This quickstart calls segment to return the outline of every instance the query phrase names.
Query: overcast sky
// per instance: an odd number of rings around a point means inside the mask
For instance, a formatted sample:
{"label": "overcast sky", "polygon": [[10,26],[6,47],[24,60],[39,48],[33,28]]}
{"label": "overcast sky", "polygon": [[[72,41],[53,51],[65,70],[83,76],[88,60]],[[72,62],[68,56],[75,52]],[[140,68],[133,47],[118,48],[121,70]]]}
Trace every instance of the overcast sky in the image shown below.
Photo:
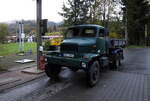
{"label": "overcast sky", "polygon": [[[36,0],[0,0],[1,1],[0,4],[0,22],[9,22],[15,20],[22,20],[20,19],[29,20],[35,20],[36,18]],[[59,22],[63,20],[63,18],[57,13],[62,11],[61,10],[61,9],[64,1],[67,1],[65,0],[42,0],[43,4],[43,18],[50,20],[48,21],[52,21]]]}

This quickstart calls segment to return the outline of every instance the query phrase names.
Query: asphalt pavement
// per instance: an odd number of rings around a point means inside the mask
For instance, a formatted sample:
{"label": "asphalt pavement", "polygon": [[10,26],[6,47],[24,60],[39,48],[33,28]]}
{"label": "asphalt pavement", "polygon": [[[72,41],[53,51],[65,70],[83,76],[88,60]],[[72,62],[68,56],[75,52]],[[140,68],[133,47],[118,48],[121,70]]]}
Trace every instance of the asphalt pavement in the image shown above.
{"label": "asphalt pavement", "polygon": [[100,80],[99,84],[93,88],[89,88],[85,86],[85,76],[80,76],[80,78],[77,78],[72,85],[68,88],[60,92],[53,96],[47,98],[42,101],[150,101],[150,54],[150,49],[148,48],[144,48],[146,49],[125,49],[125,59],[126,60],[122,61],[122,65],[119,70],[120,71],[106,71],[108,72],[102,74]]}
{"label": "asphalt pavement", "polygon": [[86,84],[86,77],[84,72],[83,71],[79,71],[75,73],[67,69],[61,72],[60,76],[62,77],[61,81],[51,81],[48,77],[44,76],[40,78],[19,86],[9,90],[5,92],[0,92],[0,101],[150,101],[150,48],[145,48],[143,49],[125,49],[125,58],[119,70],[120,71],[109,71],[111,70],[102,73],[100,78],[100,82],[95,87],[91,88],[89,88]]}

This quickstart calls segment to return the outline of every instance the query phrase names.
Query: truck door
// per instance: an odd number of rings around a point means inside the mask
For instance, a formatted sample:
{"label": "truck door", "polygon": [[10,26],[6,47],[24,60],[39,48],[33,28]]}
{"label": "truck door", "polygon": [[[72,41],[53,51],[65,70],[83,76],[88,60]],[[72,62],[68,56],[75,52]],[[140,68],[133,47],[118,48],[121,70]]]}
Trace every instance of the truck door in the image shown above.
{"label": "truck door", "polygon": [[98,50],[102,51],[99,53],[104,54],[106,53],[106,46],[105,39],[104,28],[100,28],[98,32],[97,45],[97,50]]}

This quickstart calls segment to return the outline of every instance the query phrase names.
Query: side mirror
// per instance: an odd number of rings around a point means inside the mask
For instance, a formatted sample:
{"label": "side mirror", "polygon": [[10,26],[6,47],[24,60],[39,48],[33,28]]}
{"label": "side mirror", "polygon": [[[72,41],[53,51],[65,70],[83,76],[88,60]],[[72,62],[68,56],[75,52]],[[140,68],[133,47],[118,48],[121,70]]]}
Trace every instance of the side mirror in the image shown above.
{"label": "side mirror", "polygon": [[105,36],[104,33],[104,29],[100,29],[99,31],[99,35],[100,37],[104,37]]}

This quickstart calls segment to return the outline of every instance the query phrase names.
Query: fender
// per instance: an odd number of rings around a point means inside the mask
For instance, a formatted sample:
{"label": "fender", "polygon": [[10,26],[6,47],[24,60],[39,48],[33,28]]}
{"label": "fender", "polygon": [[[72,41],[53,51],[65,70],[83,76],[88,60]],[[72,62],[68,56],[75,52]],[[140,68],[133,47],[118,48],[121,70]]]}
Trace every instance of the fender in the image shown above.
{"label": "fender", "polygon": [[88,61],[88,62],[100,56],[99,54],[92,53],[88,53],[83,55],[83,59],[89,60]]}
{"label": "fender", "polygon": [[124,49],[119,48],[114,50],[110,53],[112,54],[116,54],[124,51],[122,50]]}

